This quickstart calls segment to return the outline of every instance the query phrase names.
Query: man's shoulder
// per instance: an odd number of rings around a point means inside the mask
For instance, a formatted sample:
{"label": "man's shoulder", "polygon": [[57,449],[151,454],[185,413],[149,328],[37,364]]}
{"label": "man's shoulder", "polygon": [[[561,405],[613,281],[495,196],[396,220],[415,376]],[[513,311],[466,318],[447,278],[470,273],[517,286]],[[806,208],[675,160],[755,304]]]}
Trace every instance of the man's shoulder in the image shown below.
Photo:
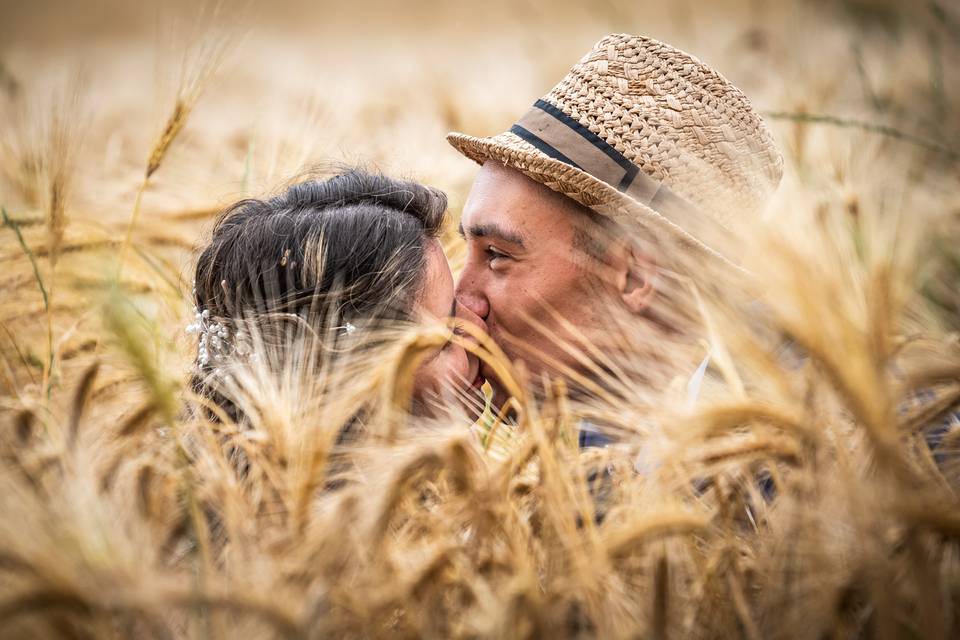
{"label": "man's shoulder", "polygon": [[959,451],[956,445],[957,434],[960,433],[960,407],[954,407],[924,427],[922,433],[924,440],[938,466],[943,470],[943,465],[951,461]]}
{"label": "man's shoulder", "polygon": [[614,438],[604,431],[601,427],[586,420],[581,420],[578,425],[578,445],[581,449],[595,447],[605,447],[614,442]]}

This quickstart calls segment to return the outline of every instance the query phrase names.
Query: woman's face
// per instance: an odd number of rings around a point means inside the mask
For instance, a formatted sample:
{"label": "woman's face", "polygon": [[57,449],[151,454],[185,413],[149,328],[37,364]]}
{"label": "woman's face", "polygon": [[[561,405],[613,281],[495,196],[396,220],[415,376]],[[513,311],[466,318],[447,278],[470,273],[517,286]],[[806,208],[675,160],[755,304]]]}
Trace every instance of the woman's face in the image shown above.
{"label": "woman's face", "polygon": [[[470,393],[480,388],[484,381],[479,374],[479,363],[477,358],[455,343],[451,341],[427,357],[417,370],[414,386],[418,404],[422,405],[432,400],[448,397],[455,389]],[[463,306],[456,303],[452,274],[439,241],[431,238],[426,245],[427,264],[423,292],[419,306],[420,317],[426,322],[442,321],[452,316],[474,324],[485,330],[482,320]]]}

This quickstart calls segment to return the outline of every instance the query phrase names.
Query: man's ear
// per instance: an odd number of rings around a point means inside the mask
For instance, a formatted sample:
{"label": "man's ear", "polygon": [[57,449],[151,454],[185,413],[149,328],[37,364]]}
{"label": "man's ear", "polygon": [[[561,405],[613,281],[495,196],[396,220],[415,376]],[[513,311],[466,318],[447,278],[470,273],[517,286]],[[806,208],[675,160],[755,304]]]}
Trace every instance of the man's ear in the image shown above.
{"label": "man's ear", "polygon": [[625,253],[625,261],[618,278],[619,292],[622,300],[629,311],[634,314],[641,314],[650,304],[655,293],[656,263],[652,256],[641,254],[636,247],[630,246]]}

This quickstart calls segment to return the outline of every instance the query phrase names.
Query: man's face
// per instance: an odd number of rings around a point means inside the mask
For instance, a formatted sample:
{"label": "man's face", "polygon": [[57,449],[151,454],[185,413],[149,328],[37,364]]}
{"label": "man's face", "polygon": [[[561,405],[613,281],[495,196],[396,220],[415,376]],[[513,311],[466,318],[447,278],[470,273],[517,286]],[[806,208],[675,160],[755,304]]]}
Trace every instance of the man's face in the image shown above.
{"label": "man's face", "polygon": [[[589,278],[588,257],[575,246],[575,235],[590,219],[571,201],[519,172],[489,160],[480,170],[462,211],[461,230],[467,245],[466,261],[457,286],[457,300],[485,321],[488,332],[510,358],[524,362],[534,381],[539,381],[541,371],[556,371],[556,363],[577,369],[576,360],[559,345],[556,337],[537,329],[536,324],[541,323],[560,336],[560,340],[575,341],[575,334],[581,332],[589,337],[603,310],[593,278]],[[494,400],[503,401],[502,391],[486,366],[483,371],[500,396]],[[569,332],[554,315],[559,315],[577,329]]]}

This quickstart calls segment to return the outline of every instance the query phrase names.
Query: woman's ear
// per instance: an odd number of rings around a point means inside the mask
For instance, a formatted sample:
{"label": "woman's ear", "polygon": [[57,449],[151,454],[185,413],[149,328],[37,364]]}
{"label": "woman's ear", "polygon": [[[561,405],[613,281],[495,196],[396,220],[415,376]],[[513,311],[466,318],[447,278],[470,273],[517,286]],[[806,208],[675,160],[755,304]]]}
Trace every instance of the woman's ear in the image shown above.
{"label": "woman's ear", "polygon": [[651,302],[655,293],[656,262],[651,256],[641,254],[635,247],[631,247],[627,252],[624,268],[618,279],[621,299],[630,312],[638,315],[644,312]]}

